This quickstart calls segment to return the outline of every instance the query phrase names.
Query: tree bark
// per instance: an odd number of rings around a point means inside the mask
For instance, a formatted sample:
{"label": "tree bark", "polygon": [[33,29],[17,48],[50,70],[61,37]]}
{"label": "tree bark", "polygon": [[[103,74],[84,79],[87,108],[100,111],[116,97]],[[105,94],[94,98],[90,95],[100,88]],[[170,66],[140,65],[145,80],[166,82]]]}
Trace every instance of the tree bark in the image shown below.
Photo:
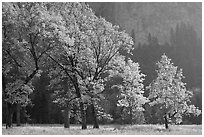
{"label": "tree bark", "polygon": [[133,124],[132,119],[132,108],[130,106],[130,124],[132,125]]}
{"label": "tree bark", "polygon": [[[82,129],[87,129],[86,116],[86,114],[84,108],[84,101],[83,103],[79,87],[77,76],[75,73],[76,73],[76,70],[74,69],[76,66],[77,62],[74,58],[76,57],[70,56],[68,57],[71,63],[72,69],[72,73],[74,74],[72,78],[71,77],[75,90],[76,90],[76,94],[77,96],[80,100],[80,107],[82,122]],[[67,72],[65,68],[65,72],[66,71],[68,76],[70,76],[68,72]]]}
{"label": "tree bark", "polygon": [[76,75],[74,78],[74,82],[73,82],[75,90],[76,90],[76,94],[77,96],[80,100],[80,107],[82,122],[82,129],[87,129],[86,116],[86,114],[84,108],[84,101],[83,103],[82,99],[79,87]]}
{"label": "tree bark", "polygon": [[[64,110],[64,128],[70,128],[70,115],[71,111],[70,106],[68,101],[67,104]],[[68,97],[71,98],[71,92],[70,94],[71,90],[70,92],[69,88],[68,84],[69,86],[68,82],[69,84],[68,78],[64,78],[64,89],[67,93]]]}
{"label": "tree bark", "polygon": [[81,100],[80,103],[80,108],[81,112],[82,124],[82,129],[87,129],[86,116],[86,114],[84,108],[84,104]]}
{"label": "tree bark", "polygon": [[6,129],[9,128],[11,128],[12,124],[13,114],[13,104],[12,104],[8,102],[6,103],[7,105],[7,112],[6,125]]}
{"label": "tree bark", "polygon": [[69,106],[67,106],[64,111],[64,128],[70,128],[70,115],[71,111]]}
{"label": "tree bark", "polygon": [[17,110],[16,108],[16,125],[19,126],[20,126],[20,111],[21,107],[19,103],[16,105]]}
{"label": "tree bark", "polygon": [[98,123],[97,116],[95,108],[94,103],[91,104],[93,118],[93,128],[95,128],[99,129],[99,124]]}
{"label": "tree bark", "polygon": [[168,119],[166,114],[165,113],[164,120],[165,124],[165,128],[168,129],[169,128],[168,123]]}

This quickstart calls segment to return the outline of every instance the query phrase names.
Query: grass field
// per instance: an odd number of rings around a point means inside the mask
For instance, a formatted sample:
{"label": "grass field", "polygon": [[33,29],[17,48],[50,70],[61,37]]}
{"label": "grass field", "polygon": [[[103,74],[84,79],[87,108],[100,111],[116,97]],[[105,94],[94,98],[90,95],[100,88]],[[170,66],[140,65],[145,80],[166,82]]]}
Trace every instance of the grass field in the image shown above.
{"label": "grass field", "polygon": [[25,125],[27,126],[15,127],[15,126],[9,129],[6,129],[3,125],[2,130],[2,134],[5,135],[67,135],[65,134],[74,135],[90,135],[88,134],[97,135],[110,135],[114,134],[119,135],[202,135],[202,125],[171,125],[169,130],[165,130],[163,126],[164,125],[137,125],[129,126],[131,125],[126,126],[112,125],[100,125],[100,129],[92,129],[92,126],[88,126],[88,130],[81,130],[81,126],[79,125],[71,125],[71,129],[66,129],[61,125],[37,125],[33,126],[29,125]]}

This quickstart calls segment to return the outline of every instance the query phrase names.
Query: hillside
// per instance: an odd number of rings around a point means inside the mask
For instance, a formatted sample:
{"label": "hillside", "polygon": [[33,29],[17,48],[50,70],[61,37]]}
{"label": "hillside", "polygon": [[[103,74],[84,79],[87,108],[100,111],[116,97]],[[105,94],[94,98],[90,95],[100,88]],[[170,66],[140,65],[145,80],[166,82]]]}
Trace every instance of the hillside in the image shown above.
{"label": "hillside", "polygon": [[123,29],[127,31],[130,35],[135,30],[135,36],[136,42],[146,42],[147,40],[148,33],[150,33],[154,36],[158,37],[160,43],[169,42],[169,36],[171,28],[175,28],[177,23],[184,22],[193,26],[197,33],[200,38],[203,30],[201,29],[202,23],[202,3],[169,3],[165,2],[161,3],[157,2],[152,3],[146,2],[136,2],[134,3],[130,2],[124,3],[126,2],[98,2],[92,3],[88,3],[95,13],[99,16],[105,17],[105,19],[111,22],[115,25],[119,25]]}

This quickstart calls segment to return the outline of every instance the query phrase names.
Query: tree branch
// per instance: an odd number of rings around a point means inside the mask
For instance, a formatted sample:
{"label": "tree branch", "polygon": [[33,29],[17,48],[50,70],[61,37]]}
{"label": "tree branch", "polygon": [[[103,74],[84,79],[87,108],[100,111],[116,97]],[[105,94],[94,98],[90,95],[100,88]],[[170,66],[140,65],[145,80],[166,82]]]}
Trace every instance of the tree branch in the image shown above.
{"label": "tree branch", "polygon": [[53,48],[54,47],[49,46],[52,44],[49,44],[48,48],[41,53],[38,57],[37,59],[39,60],[43,55],[44,54],[49,50]]}
{"label": "tree branch", "polygon": [[38,66],[38,58],[37,58],[34,46],[34,40],[33,42],[32,37],[30,33],[29,36],[30,40],[31,48],[29,49],[33,57],[35,64],[36,69],[40,68]]}
{"label": "tree branch", "polygon": [[8,50],[5,50],[7,53],[15,63],[17,66],[22,67],[15,59],[14,57],[13,59],[13,57]]}
{"label": "tree branch", "polygon": [[69,70],[63,67],[65,66],[62,65],[51,56],[46,53],[45,54],[52,60],[63,70],[64,70],[68,77],[73,81],[75,80],[70,76],[70,74],[68,72]]}
{"label": "tree branch", "polygon": [[34,77],[37,72],[38,72],[39,68],[37,68],[27,77],[26,78],[26,79],[24,83],[25,84],[29,83],[30,80]]}
{"label": "tree branch", "polygon": [[79,97],[75,97],[66,102],[69,103],[73,100]]}
{"label": "tree branch", "polygon": [[99,73],[96,73],[93,79],[96,79],[99,74],[103,71],[106,65],[107,64],[108,64],[111,59],[116,55],[119,50],[119,49],[111,56],[110,54],[109,56],[105,61],[103,64],[103,65],[99,71],[97,72]]}

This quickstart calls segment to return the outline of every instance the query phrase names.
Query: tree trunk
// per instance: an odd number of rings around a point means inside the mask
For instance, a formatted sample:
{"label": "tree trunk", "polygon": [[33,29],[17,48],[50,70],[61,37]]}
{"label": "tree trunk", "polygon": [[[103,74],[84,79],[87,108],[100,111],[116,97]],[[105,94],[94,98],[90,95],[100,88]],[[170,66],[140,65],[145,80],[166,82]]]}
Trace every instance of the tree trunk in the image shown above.
{"label": "tree trunk", "polygon": [[11,128],[12,124],[13,114],[13,104],[12,104],[8,102],[6,103],[7,105],[7,113],[6,124],[6,128]]}
{"label": "tree trunk", "polygon": [[[64,128],[70,128],[70,115],[71,111],[70,106],[68,101],[67,104],[67,105],[64,110]],[[64,78],[64,89],[67,93],[68,97],[71,98],[71,92],[70,94],[71,91],[69,89],[69,85],[68,87],[69,83],[68,78]]]}
{"label": "tree trunk", "polygon": [[23,114],[23,121],[20,122],[22,123],[26,123],[26,125],[29,121],[28,115],[26,113],[26,108],[25,107],[21,107],[22,109],[22,113],[21,117]]}
{"label": "tree trunk", "polygon": [[16,122],[17,126],[20,126],[20,110],[21,108],[20,104],[17,104],[16,107],[17,107],[16,112]]}
{"label": "tree trunk", "polygon": [[81,100],[80,103],[80,108],[81,112],[82,124],[82,129],[87,129],[86,116],[86,114],[84,108],[84,104]]}
{"label": "tree trunk", "polygon": [[70,128],[70,115],[71,111],[69,106],[65,108],[64,113],[64,128]]}
{"label": "tree trunk", "polygon": [[91,105],[93,118],[93,128],[97,128],[98,129],[99,128],[99,124],[98,123],[96,111],[93,103]]}
{"label": "tree trunk", "polygon": [[169,128],[168,123],[168,119],[166,114],[164,117],[165,124],[165,128],[168,129]]}
{"label": "tree trunk", "polygon": [[83,103],[82,99],[79,87],[77,78],[75,75],[74,79],[74,83],[73,81],[74,85],[74,89],[75,87],[77,97],[80,99],[80,107],[82,122],[82,129],[87,129],[86,116],[86,114],[84,108],[84,101]]}
{"label": "tree trunk", "polygon": [[130,106],[130,124],[132,125],[133,124],[132,119],[132,108]]}

